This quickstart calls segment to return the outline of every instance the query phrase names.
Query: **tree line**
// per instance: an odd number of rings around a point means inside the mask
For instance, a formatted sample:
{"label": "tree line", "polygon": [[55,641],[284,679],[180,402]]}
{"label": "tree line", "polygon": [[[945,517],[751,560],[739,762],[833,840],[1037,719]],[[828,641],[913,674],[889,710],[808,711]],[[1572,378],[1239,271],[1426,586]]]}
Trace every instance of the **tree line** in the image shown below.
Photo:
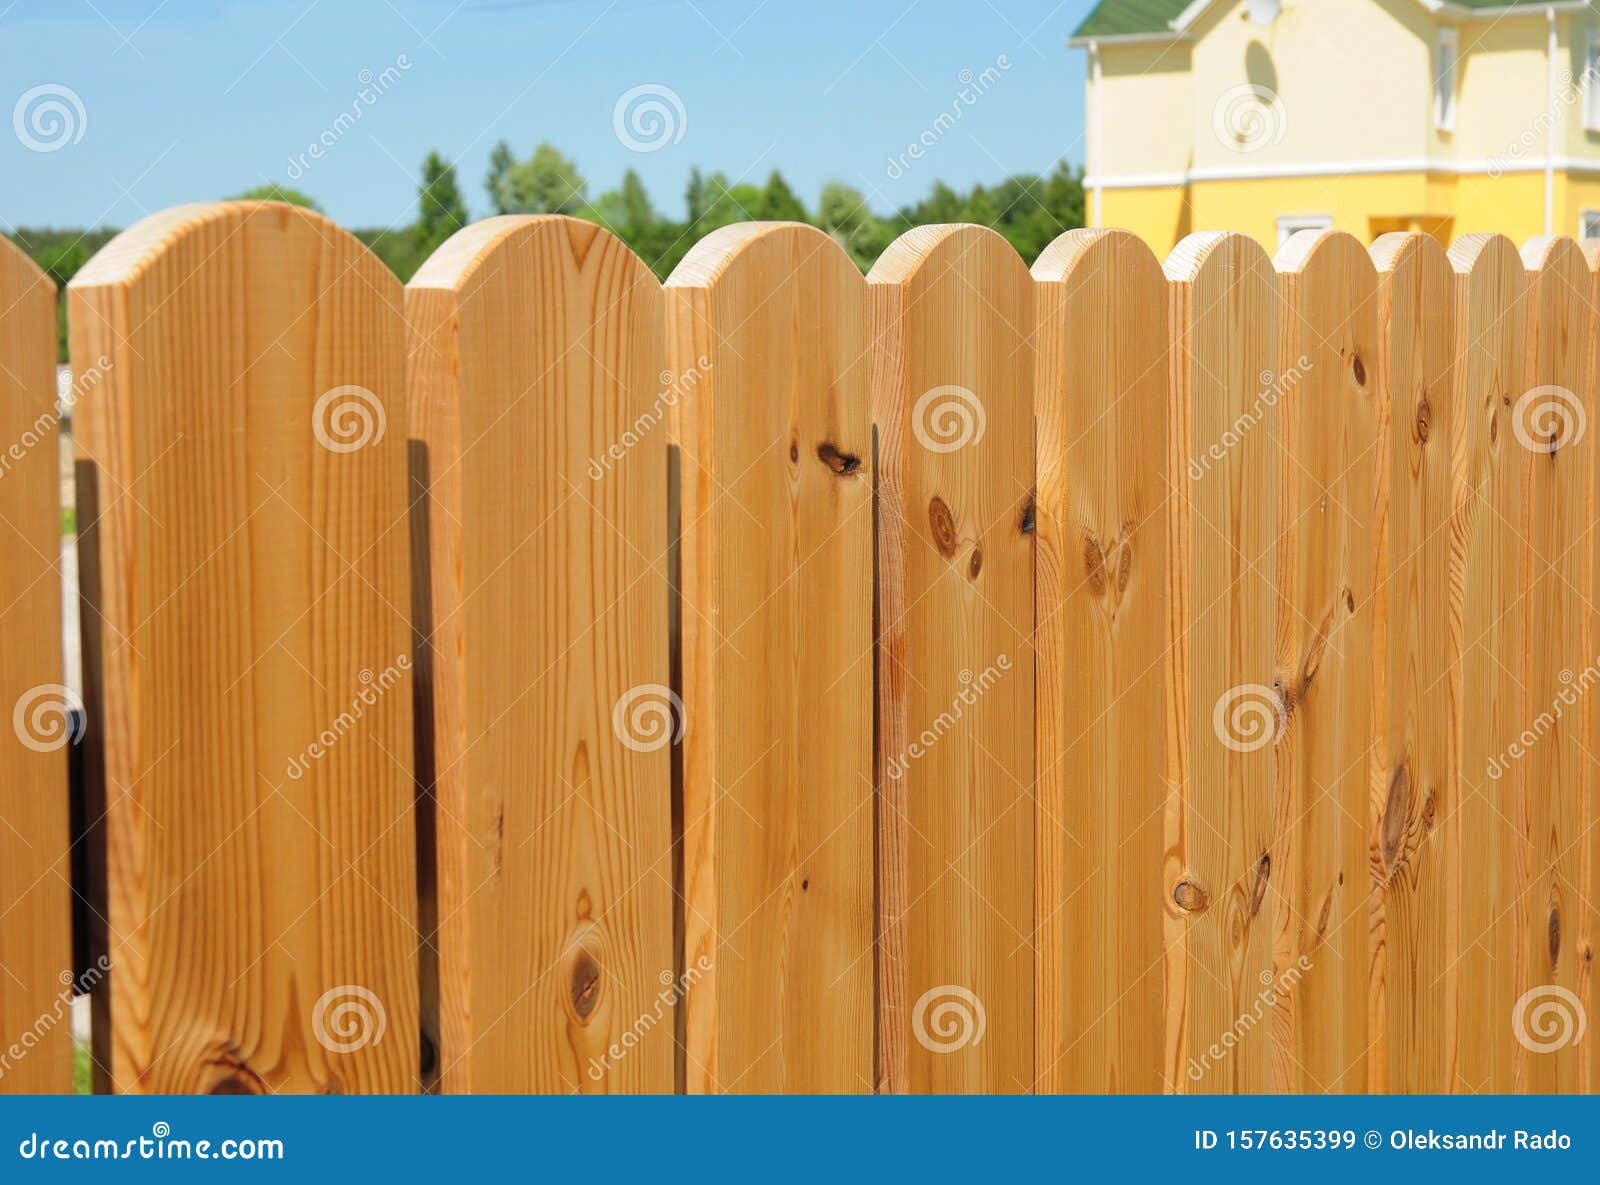
{"label": "tree line", "polygon": [[[1062,231],[1084,225],[1085,203],[1081,174],[1062,161],[1047,175],[1017,174],[993,186],[976,185],[964,194],[937,180],[923,199],[886,216],[873,212],[861,190],[836,181],[824,185],[814,209],[809,209],[776,169],[760,184],[692,168],[685,190],[685,218],[671,218],[658,209],[635,170],[627,170],[617,187],[591,198],[588,183],[573,160],[548,143],[540,143],[528,157],[519,159],[504,140],[493,148],[484,187],[491,213],[561,213],[597,222],[617,234],[664,280],[697,240],[716,228],[741,221],[787,220],[809,223],[831,235],[865,271],[895,237],[914,226],[965,221],[995,228],[1029,263]],[[432,151],[422,163],[415,220],[399,227],[352,230],[404,282],[442,242],[472,219],[454,166]],[[62,287],[116,231],[20,229],[8,236]],[[231,197],[281,200],[321,210],[311,195],[270,183]],[[59,309],[60,352],[66,358],[65,299]]]}

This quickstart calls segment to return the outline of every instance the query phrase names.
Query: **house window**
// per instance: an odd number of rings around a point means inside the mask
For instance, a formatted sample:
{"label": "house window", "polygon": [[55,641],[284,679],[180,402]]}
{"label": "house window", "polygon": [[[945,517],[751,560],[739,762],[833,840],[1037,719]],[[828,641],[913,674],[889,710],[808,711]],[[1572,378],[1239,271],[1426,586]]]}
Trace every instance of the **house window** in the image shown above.
{"label": "house window", "polygon": [[1437,129],[1444,132],[1454,131],[1456,113],[1458,44],[1458,31],[1452,28],[1439,30],[1434,63],[1434,121]]}
{"label": "house window", "polygon": [[1584,90],[1585,128],[1589,131],[1600,131],[1600,30],[1590,33],[1585,56],[1585,69],[1583,77]]}
{"label": "house window", "polygon": [[1277,218],[1278,246],[1280,250],[1294,234],[1304,230],[1317,231],[1331,229],[1333,222],[1332,216],[1328,214],[1306,214],[1302,215],[1285,215]]}
{"label": "house window", "polygon": [[1600,210],[1586,210],[1581,213],[1580,230],[1580,239],[1584,240],[1591,239],[1600,239]]}

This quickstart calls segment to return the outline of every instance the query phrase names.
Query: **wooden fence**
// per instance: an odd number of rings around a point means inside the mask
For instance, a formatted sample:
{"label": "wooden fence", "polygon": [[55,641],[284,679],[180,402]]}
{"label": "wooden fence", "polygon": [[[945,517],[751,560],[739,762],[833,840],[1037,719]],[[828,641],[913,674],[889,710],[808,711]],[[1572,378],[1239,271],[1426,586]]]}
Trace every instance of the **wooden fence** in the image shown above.
{"label": "wooden fence", "polygon": [[730,226],[701,241],[665,285],[606,230],[563,217],[487,219],[454,236],[404,289],[357,241],[316,214],[269,202],[187,206],[150,217],[104,248],[70,286],[84,709],[61,675],[52,293],[32,264],[0,244],[0,708],[0,1043],[0,1091],[63,1091],[72,1073],[64,1002],[88,991],[99,1089],[133,1092],[1451,1092],[1592,1090],[1600,787],[1594,414],[1600,372],[1600,250],[1566,241],[1386,235],[1369,250],[1340,232],[1303,233],[1272,259],[1241,235],[1193,235],[1164,264],[1125,232],[1069,231],[1028,267],[989,229],[925,226],[898,239],[867,277],[820,231],[790,223]]}

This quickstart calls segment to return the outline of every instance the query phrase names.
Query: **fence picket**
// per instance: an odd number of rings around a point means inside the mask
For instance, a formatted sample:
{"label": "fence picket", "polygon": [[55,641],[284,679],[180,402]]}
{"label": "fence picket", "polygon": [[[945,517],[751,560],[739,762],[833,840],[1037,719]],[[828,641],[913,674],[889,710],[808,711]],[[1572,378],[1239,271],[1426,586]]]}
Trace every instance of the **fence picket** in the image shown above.
{"label": "fence picket", "polygon": [[1524,727],[1526,662],[1526,591],[1523,549],[1524,477],[1531,456],[1516,443],[1511,414],[1524,386],[1524,271],[1515,246],[1501,235],[1474,235],[1459,240],[1448,253],[1453,269],[1456,360],[1450,397],[1466,421],[1455,516],[1463,597],[1462,718],[1458,950],[1457,1068],[1452,1091],[1499,1094],[1513,1090],[1517,1046],[1508,1022],[1516,1001],[1519,921],[1512,908],[1519,890],[1520,834],[1515,823],[1527,763],[1508,760],[1508,747]]}
{"label": "fence picket", "polygon": [[[1380,488],[1375,504],[1374,756],[1369,805],[1372,890],[1369,954],[1372,970],[1368,1085],[1375,1092],[1442,1093],[1448,1091],[1455,1042],[1448,1024],[1459,989],[1458,937],[1453,922],[1459,885],[1461,778],[1462,555],[1455,525],[1457,467],[1464,467],[1467,425],[1453,371],[1459,355],[1452,316],[1452,272],[1443,248],[1427,234],[1398,233],[1382,237],[1372,249],[1379,276],[1378,392],[1382,405],[1376,471]],[[1445,1003],[1419,1011],[1413,1001],[1426,996]]]}
{"label": "fence picket", "polygon": [[1038,877],[1037,895],[1038,1089],[1042,1092],[1160,1092],[1166,1083],[1163,1043],[1163,820],[1168,785],[1164,722],[1168,719],[1168,484],[1188,478],[1170,474],[1167,446],[1169,359],[1167,335],[1159,330],[1166,317],[1167,286],[1160,265],[1143,242],[1127,232],[1071,231],[1057,239],[1035,263],[1038,361],[1037,661]]}
{"label": "fence picket", "polygon": [[457,233],[420,270],[406,289],[414,471],[428,498],[421,548],[430,577],[425,672],[432,718],[425,740],[436,788],[437,896],[438,961],[440,1086],[448,1092],[671,1092],[673,1084],[672,887],[669,748],[677,725],[668,684],[667,431],[658,413],[665,354],[661,286],[619,238],[572,217],[488,218]]}
{"label": "fence picket", "polygon": [[685,1058],[689,1092],[869,1092],[873,1089],[872,464],[868,396],[870,365],[867,290],[859,270],[839,246],[811,226],[755,223],[720,229],[697,244],[666,283],[671,377],[681,392],[683,686],[687,720],[683,801],[686,966],[710,968],[688,997]]}
{"label": "fence picket", "polygon": [[84,607],[103,639],[90,708],[103,726],[111,968],[112,1074],[116,1090],[145,1092],[406,1091],[417,1086],[417,949],[411,739],[400,286],[368,250],[317,214],[274,203],[221,203],[168,209],[123,232],[78,274],[71,287],[72,352],[78,370],[108,358],[100,388],[78,408],[75,443],[97,498],[98,600]]}
{"label": "fence picket", "polygon": [[[10,240],[0,239],[0,566],[0,709],[7,724],[0,731],[0,950],[4,968],[0,982],[0,1094],[65,1093],[72,1084],[70,1004],[73,980],[66,777],[74,695],[65,688],[62,646],[58,416],[54,403],[55,286]],[[37,1043],[20,1051],[13,1042],[30,1032]]]}
{"label": "fence picket", "polygon": [[1171,1088],[1199,1093],[1262,1092],[1272,1089],[1272,1032],[1264,1025],[1237,1031],[1242,1002],[1251,1002],[1274,978],[1273,890],[1286,891],[1272,866],[1277,784],[1273,748],[1285,716],[1274,664],[1280,450],[1278,401],[1272,387],[1278,366],[1280,312],[1278,279],[1270,260],[1255,242],[1237,234],[1200,233],[1183,240],[1164,266],[1170,285],[1173,420],[1171,473],[1185,475],[1172,496],[1172,610],[1178,634],[1171,656],[1178,736],[1175,789],[1166,814],[1167,1010],[1165,1028]]}
{"label": "fence picket", "polygon": [[1275,1062],[1277,1090],[1350,1092],[1364,1089],[1367,1075],[1368,828],[1373,664],[1373,512],[1378,448],[1379,362],[1376,274],[1368,252],[1343,232],[1302,232],[1278,255],[1283,341],[1273,385],[1280,399],[1278,680],[1285,716],[1278,742],[1277,828],[1262,867],[1277,933],[1274,945],[1274,985],[1286,989],[1285,1009],[1293,1032],[1275,1034],[1288,1045],[1288,1057]]}
{"label": "fence picket", "polygon": [[1034,1081],[1033,818],[1033,285],[1025,265],[1000,235],[972,226],[941,226],[907,231],[886,251],[869,274],[874,314],[873,407],[879,442],[879,581],[880,1087],[889,1092],[1027,1092]]}
{"label": "fence picket", "polygon": [[[1591,934],[1585,913],[1592,907],[1582,883],[1591,745],[1586,713],[1578,704],[1600,675],[1593,647],[1591,565],[1581,546],[1592,530],[1595,402],[1590,370],[1593,328],[1589,264],[1571,238],[1530,240],[1521,253],[1527,272],[1525,377],[1511,408],[1511,435],[1502,445],[1525,451],[1524,564],[1530,582],[1520,617],[1528,633],[1527,708],[1523,724],[1535,737],[1522,761],[1528,767],[1514,821],[1521,827],[1524,854],[1515,912],[1522,944],[1517,1003],[1509,1023],[1536,1039],[1547,1035],[1534,1028],[1533,999],[1587,989],[1590,978],[1581,947]],[[1572,1093],[1578,1089],[1578,1046],[1570,1044],[1548,1052],[1518,1048],[1516,1090],[1537,1093]]]}

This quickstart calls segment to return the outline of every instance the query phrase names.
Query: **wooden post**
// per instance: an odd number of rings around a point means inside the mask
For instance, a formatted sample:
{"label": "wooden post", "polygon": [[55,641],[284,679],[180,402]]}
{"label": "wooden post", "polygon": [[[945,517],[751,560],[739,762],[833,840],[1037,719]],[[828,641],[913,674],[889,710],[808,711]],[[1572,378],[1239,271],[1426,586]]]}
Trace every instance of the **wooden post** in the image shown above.
{"label": "wooden post", "polygon": [[676,388],[665,374],[661,286],[620,240],[591,223],[566,217],[497,217],[475,223],[445,242],[406,288],[410,404],[418,446],[413,464],[428,498],[422,564],[430,590],[425,673],[431,684],[430,748],[436,798],[440,1085],[447,1092],[671,1092],[673,1085],[673,1018],[678,995],[672,949],[670,747],[685,726],[668,685],[667,453],[666,405]]}
{"label": "wooden post", "polygon": [[60,509],[58,431],[60,415],[55,399],[56,291],[49,279],[10,241],[0,237],[0,707],[5,723],[0,726],[0,1013],[0,1094],[67,1093],[72,1087],[71,1001],[74,987],[68,854],[67,746],[71,741],[78,696],[65,685],[61,639]]}
{"label": "wooden post", "polygon": [[417,968],[400,286],[373,254],[321,216],[277,202],[182,206],[143,220],[104,248],[71,284],[72,353],[78,368],[108,358],[100,388],[78,406],[75,444],[98,492],[99,601],[84,607],[103,633],[102,668],[87,680],[104,695],[88,706],[104,727],[114,1085],[120,1091],[195,1093],[412,1091],[418,1082]]}
{"label": "wooden post", "polygon": [[1275,926],[1274,971],[1290,1027],[1276,1088],[1295,1092],[1364,1090],[1367,1073],[1368,818],[1372,735],[1373,593],[1372,533],[1380,395],[1376,273],[1368,253],[1352,236],[1332,231],[1296,235],[1277,256],[1283,314],[1282,344],[1274,385],[1281,393],[1278,676],[1286,717],[1278,746],[1279,780],[1270,895]]}
{"label": "wooden post", "polygon": [[1514,245],[1501,235],[1472,235],[1458,241],[1448,254],[1453,269],[1456,358],[1449,397],[1466,422],[1454,521],[1461,536],[1463,667],[1461,774],[1458,1011],[1448,1022],[1457,1031],[1456,1072],[1450,1089],[1465,1093],[1506,1093],[1515,1089],[1514,1069],[1519,1049],[1509,1022],[1520,991],[1517,978],[1519,921],[1516,912],[1523,838],[1516,820],[1528,763],[1512,758],[1510,748],[1524,728],[1527,590],[1523,536],[1525,474],[1533,456],[1516,441],[1512,413],[1524,389],[1524,271]]}
{"label": "wooden post", "polygon": [[689,1092],[869,1093],[873,1090],[872,453],[868,403],[870,364],[867,288],[857,267],[831,238],[804,225],[750,223],[715,231],[697,244],[666,283],[671,372],[679,380],[683,487],[682,578],[683,679],[687,720],[683,801],[686,965],[710,968],[687,998],[686,1069]]}
{"label": "wooden post", "polygon": [[1440,1094],[1450,1091],[1459,980],[1457,895],[1470,889],[1460,882],[1462,653],[1463,537],[1455,528],[1458,466],[1465,465],[1467,419],[1454,374],[1458,352],[1452,310],[1452,270],[1443,248],[1426,233],[1386,234],[1371,248],[1379,279],[1378,397],[1382,400],[1376,470],[1379,490],[1375,499],[1374,756],[1369,805],[1371,889],[1368,1087],[1373,1092]]}
{"label": "wooden post", "polygon": [[874,316],[873,414],[879,442],[879,1030],[880,1088],[886,1092],[985,1093],[1030,1091],[1034,1081],[1033,383],[1033,286],[1023,262],[998,234],[973,226],[930,226],[909,231],[894,242],[869,274]]}
{"label": "wooden post", "polygon": [[1038,1091],[1159,1093],[1167,1086],[1163,1053],[1163,821],[1169,784],[1164,722],[1169,718],[1168,482],[1190,480],[1168,470],[1169,344],[1165,332],[1167,286],[1158,262],[1140,239],[1124,231],[1070,231],[1053,242],[1033,267],[1038,305],[1037,716]]}
{"label": "wooden post", "polygon": [[[1515,912],[1519,937],[1519,997],[1509,1021],[1518,1040],[1516,1090],[1537,1093],[1574,1093],[1578,1088],[1579,1047],[1545,1023],[1559,1013],[1575,1039],[1582,991],[1588,992],[1594,969],[1583,956],[1583,941],[1591,934],[1586,915],[1593,907],[1585,885],[1591,742],[1584,698],[1600,694],[1600,659],[1595,653],[1592,624],[1594,599],[1590,558],[1584,553],[1593,529],[1595,403],[1591,370],[1594,327],[1589,263],[1571,238],[1532,239],[1520,253],[1527,271],[1525,377],[1510,412],[1511,437],[1504,442],[1525,455],[1528,500],[1523,513],[1527,596],[1517,616],[1526,630],[1528,652],[1526,729],[1531,735],[1518,809],[1501,825],[1521,828],[1522,858]],[[1540,1017],[1547,1004],[1558,1011]]]}
{"label": "wooden post", "polygon": [[1167,1013],[1165,1031],[1171,1089],[1201,1093],[1264,1092],[1272,1089],[1272,1033],[1263,1025],[1237,1028],[1242,1009],[1275,984],[1272,892],[1290,892],[1281,879],[1281,853],[1273,853],[1276,776],[1273,748],[1287,722],[1285,691],[1274,664],[1280,451],[1279,294],[1272,263],[1257,244],[1244,236],[1209,232],[1189,236],[1169,258],[1173,392],[1170,472],[1183,475],[1172,497],[1172,684],[1176,706],[1176,787],[1166,810]]}

